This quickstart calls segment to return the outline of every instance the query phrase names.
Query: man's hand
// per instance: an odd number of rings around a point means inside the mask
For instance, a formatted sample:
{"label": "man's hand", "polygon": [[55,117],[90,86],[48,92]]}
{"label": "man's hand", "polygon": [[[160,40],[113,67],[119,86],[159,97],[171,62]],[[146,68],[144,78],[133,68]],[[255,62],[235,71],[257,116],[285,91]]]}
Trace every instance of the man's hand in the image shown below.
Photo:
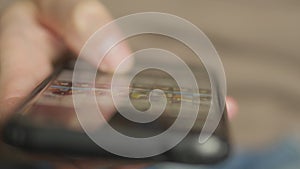
{"label": "man's hand", "polygon": [[[0,106],[1,108],[0,117],[2,121],[6,119],[8,113],[44,79],[52,72],[52,63],[65,51],[69,49],[78,55],[82,47],[88,38],[98,29],[105,24],[111,21],[111,16],[102,4],[95,0],[37,0],[32,1],[18,1],[3,11],[0,21]],[[113,71],[123,58],[129,55],[129,50],[125,43],[123,43],[114,48],[104,60],[101,69],[104,71]],[[88,58],[92,62],[96,62],[92,57]]]}

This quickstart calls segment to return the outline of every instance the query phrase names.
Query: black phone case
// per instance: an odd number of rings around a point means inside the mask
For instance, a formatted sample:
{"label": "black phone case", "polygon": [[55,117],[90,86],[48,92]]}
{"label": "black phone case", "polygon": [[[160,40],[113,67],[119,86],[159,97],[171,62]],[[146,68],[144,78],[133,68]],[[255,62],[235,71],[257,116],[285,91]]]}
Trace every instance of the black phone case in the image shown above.
{"label": "black phone case", "polygon": [[[111,154],[94,143],[85,133],[73,131],[57,127],[40,127],[30,123],[30,119],[27,119],[21,116],[16,116],[6,124],[3,131],[3,138],[5,142],[11,145],[22,148],[26,150],[44,153],[61,154],[75,156],[89,156],[118,159],[130,159]],[[214,135],[205,143],[202,145],[198,142],[199,133],[194,133],[190,132],[180,143],[170,150],[160,155],[149,158],[144,158],[139,160],[169,161],[195,164],[207,164],[216,163],[225,159],[229,155],[230,147],[227,138],[221,137]],[[205,151],[205,147],[199,148],[202,146],[206,146],[205,144],[211,144],[210,142],[217,144],[220,148],[218,151],[213,153]],[[143,129],[128,128],[128,130],[137,130],[134,132],[141,133],[146,131]],[[145,132],[152,132],[149,130]],[[212,142],[211,139],[215,139]]]}
{"label": "black phone case", "polygon": [[[75,156],[95,156],[104,158],[123,159],[129,160],[129,158],[121,157],[106,151],[97,145],[83,132],[72,131],[67,129],[51,126],[41,127],[32,123],[31,120],[20,114],[24,106],[47,86],[59,73],[63,66],[58,66],[52,75],[46,79],[37,87],[16,112],[19,112],[9,120],[4,127],[2,133],[4,142],[11,145],[30,151],[46,153],[61,154]],[[190,132],[181,142],[170,150],[160,155],[149,158],[139,159],[131,159],[134,160],[168,161],[195,164],[206,164],[219,162],[227,158],[230,152],[229,136],[227,122],[227,113],[225,108],[219,127],[222,127],[222,133],[214,133],[210,139],[205,144],[201,145],[198,141],[199,133]],[[206,145],[213,146],[211,142],[220,147],[219,150],[212,153],[204,149]],[[151,129],[146,129],[128,128],[131,132],[133,129],[137,133],[152,132]]]}

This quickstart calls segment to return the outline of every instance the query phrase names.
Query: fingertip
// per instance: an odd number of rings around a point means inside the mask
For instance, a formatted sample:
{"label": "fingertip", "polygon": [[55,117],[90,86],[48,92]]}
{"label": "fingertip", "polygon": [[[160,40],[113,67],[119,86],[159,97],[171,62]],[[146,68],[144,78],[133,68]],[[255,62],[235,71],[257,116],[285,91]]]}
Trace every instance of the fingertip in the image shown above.
{"label": "fingertip", "polygon": [[[127,42],[122,42],[113,47],[113,43],[121,37],[119,29],[116,26],[108,31],[104,33],[104,36],[95,35],[94,33],[100,29],[106,24],[112,21],[112,17],[103,5],[97,1],[91,0],[93,1],[81,1],[78,3],[76,3],[69,15],[71,15],[71,26],[66,28],[71,30],[65,34],[67,44],[69,45],[72,50],[79,54],[85,46],[84,52],[85,51],[83,58],[88,61],[93,65],[99,67],[99,70],[110,73],[115,72],[116,69],[123,60],[125,58],[131,54],[130,49],[126,43]],[[133,64],[133,61],[130,61],[126,64],[122,65],[122,69],[120,69],[119,73],[123,73],[129,71]],[[90,38],[92,38],[92,41],[86,41]],[[98,63],[103,60],[99,66]],[[110,49],[111,47],[111,51],[105,51]]]}
{"label": "fingertip", "polygon": [[227,97],[226,98],[226,104],[228,115],[229,120],[232,120],[236,115],[238,111],[238,105],[235,99],[229,96]]}
{"label": "fingertip", "polygon": [[132,55],[131,54],[131,52],[127,44],[123,43],[123,44],[117,46],[113,49],[111,51],[104,59],[103,62],[104,63],[100,65],[100,70],[107,72],[111,72],[124,73],[128,72],[133,66],[134,64],[134,58],[128,56]]}

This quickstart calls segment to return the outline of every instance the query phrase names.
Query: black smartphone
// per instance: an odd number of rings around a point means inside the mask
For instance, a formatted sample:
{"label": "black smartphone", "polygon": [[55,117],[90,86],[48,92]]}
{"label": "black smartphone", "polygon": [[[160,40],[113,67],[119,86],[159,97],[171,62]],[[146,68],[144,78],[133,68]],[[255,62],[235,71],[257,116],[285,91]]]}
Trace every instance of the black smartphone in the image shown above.
{"label": "black smartphone", "polygon": [[[6,143],[29,151],[76,156],[95,156],[103,158],[124,159],[130,159],[116,155],[105,150],[92,141],[83,130],[77,118],[74,107],[72,96],[76,94],[83,95],[94,85],[82,81],[76,84],[72,84],[72,78],[75,60],[71,60],[58,66],[51,76],[44,80],[32,93],[25,102],[25,103],[18,108],[15,114],[5,125],[3,131],[3,138]],[[110,125],[120,132],[130,136],[139,137],[147,137],[159,134],[170,127],[178,115],[180,98],[181,93],[173,79],[167,74],[159,70],[149,69],[139,73],[131,83],[130,90],[130,95],[131,103],[138,109],[142,111],[149,109],[149,92],[154,89],[160,89],[165,92],[167,99],[166,109],[159,118],[149,123],[141,124],[133,122],[125,118],[113,109],[109,109],[107,119]],[[228,125],[226,107],[220,122],[217,128],[209,139],[203,144],[198,143],[198,139],[209,109],[211,100],[210,90],[203,87],[199,91],[200,102],[201,106],[195,124],[188,134],[181,142],[171,149],[159,155],[142,159],[144,160],[167,161],[198,164],[215,163],[226,159],[230,152]],[[93,91],[100,97],[99,102],[109,93],[111,74],[108,74],[99,72],[96,77]],[[198,78],[205,77],[205,72],[196,72]],[[82,77],[85,77],[85,70],[82,70]]]}

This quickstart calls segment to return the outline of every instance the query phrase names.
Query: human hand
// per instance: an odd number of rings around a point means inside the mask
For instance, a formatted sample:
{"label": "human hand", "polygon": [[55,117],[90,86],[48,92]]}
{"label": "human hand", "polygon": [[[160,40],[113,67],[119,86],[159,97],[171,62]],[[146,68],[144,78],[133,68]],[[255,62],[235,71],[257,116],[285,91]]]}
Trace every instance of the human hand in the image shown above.
{"label": "human hand", "polygon": [[[77,56],[86,41],[98,28],[111,21],[111,17],[107,10],[99,1],[93,0],[44,0],[42,1],[36,0],[30,1],[17,1],[3,11],[0,21],[0,108],[1,106],[0,118],[2,122],[7,118],[14,107],[19,103],[41,82],[52,72],[52,63],[59,59],[58,57],[67,50],[71,50]],[[125,43],[121,43],[113,49],[103,61],[102,71],[113,71],[124,57],[128,56],[130,52]],[[105,40],[109,41],[112,36],[107,36]],[[97,62],[90,57],[88,60],[92,62]]]}

